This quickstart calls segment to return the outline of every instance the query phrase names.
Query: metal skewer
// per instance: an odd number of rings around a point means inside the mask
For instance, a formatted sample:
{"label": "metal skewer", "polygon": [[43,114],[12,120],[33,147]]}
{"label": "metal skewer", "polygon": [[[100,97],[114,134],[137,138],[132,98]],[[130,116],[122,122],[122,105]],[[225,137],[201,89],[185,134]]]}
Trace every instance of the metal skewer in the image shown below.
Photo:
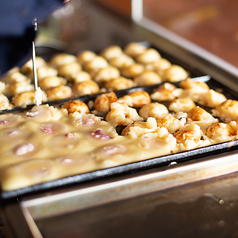
{"label": "metal skewer", "polygon": [[[36,59],[35,47],[35,43],[33,39],[32,44],[32,56],[33,72],[34,83],[35,91],[38,87],[37,73],[36,70],[36,62],[35,57]],[[35,18],[33,22],[35,33],[37,30],[37,19]]]}

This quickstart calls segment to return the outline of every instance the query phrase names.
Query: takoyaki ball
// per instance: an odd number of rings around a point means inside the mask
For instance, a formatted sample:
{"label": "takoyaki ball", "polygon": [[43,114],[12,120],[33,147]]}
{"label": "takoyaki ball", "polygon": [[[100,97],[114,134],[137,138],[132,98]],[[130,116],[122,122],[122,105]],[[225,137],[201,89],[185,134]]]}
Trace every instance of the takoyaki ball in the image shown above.
{"label": "takoyaki ball", "polygon": [[26,91],[32,91],[34,90],[34,86],[31,84],[29,80],[25,81],[24,81],[12,83],[9,85],[7,85],[6,90],[3,92],[7,95],[5,96],[13,96]]}
{"label": "takoyaki ball", "polygon": [[85,81],[89,81],[92,80],[91,76],[88,72],[84,71],[81,71],[79,72],[70,79],[74,82],[73,83],[77,84],[75,83],[80,83]]}
{"label": "takoyaki ball", "polygon": [[228,122],[232,120],[234,120],[238,118],[238,101],[229,99],[227,100],[215,107],[216,108],[212,110],[212,115],[218,117],[223,120]]}
{"label": "takoyaki ball", "polygon": [[121,90],[130,88],[135,86],[133,81],[129,79],[123,77],[120,77],[113,79],[107,82],[105,86],[106,89],[109,90]]}
{"label": "takoyaki ball", "polygon": [[[40,80],[46,77],[55,76],[57,76],[58,72],[58,70],[54,68],[48,66],[44,66],[37,69],[37,76],[38,80]],[[31,74],[31,78],[33,79],[33,74]]]}
{"label": "takoyaki ball", "polygon": [[155,119],[151,117],[150,117],[144,122],[136,122],[127,126],[127,127],[122,130],[121,135],[124,136],[130,136],[131,138],[135,138],[140,137],[147,134],[148,137],[148,133],[154,132],[157,128],[157,124]]}
{"label": "takoyaki ball", "polygon": [[0,94],[0,110],[11,109],[13,107],[10,102],[8,98],[6,96],[2,94]]}
{"label": "takoyaki ball", "polygon": [[187,112],[191,110],[192,108],[196,107],[196,105],[191,99],[187,98],[177,98],[179,99],[174,99],[169,105],[169,110],[176,112]]}
{"label": "takoyaki ball", "polygon": [[178,97],[181,93],[181,89],[177,88],[175,85],[168,83],[164,83],[164,84],[159,86],[151,95],[151,98],[155,101],[169,101],[173,100]]}
{"label": "takoyaki ball", "polygon": [[[32,59],[31,59],[25,63],[21,68],[20,71],[24,74],[28,74],[33,71],[33,66]],[[38,56],[36,56],[35,59],[36,67],[37,69],[41,67],[46,65],[46,63],[44,59]]]}
{"label": "takoyaki ball", "polygon": [[195,92],[204,92],[202,93],[208,92],[210,88],[209,87],[205,82],[202,82],[194,81],[190,78],[189,78],[185,80],[184,80],[179,83],[179,86],[184,89],[191,89]]}
{"label": "takoyaki ball", "polygon": [[65,85],[67,81],[64,78],[56,76],[48,76],[50,77],[46,77],[40,80],[39,81],[38,83],[40,88],[44,90],[48,89],[49,88],[55,87],[63,85]]}
{"label": "takoyaki ball", "polygon": [[28,80],[27,79],[27,77],[18,71],[16,70],[17,71],[12,71],[8,73],[7,73],[5,77],[3,77],[1,81],[6,83],[9,84],[16,83],[24,81]]}
{"label": "takoyaki ball", "polygon": [[155,62],[161,59],[161,57],[160,53],[156,50],[152,48],[147,48],[149,49],[146,49],[141,53],[135,56],[135,58],[136,62],[144,64],[147,64]]}
{"label": "takoyaki ball", "polygon": [[151,70],[154,71],[160,75],[162,74],[164,70],[169,69],[167,68],[171,67],[171,63],[166,59],[164,58],[163,58],[159,59],[159,60],[145,65],[145,69],[147,70]]}
{"label": "takoyaki ball", "polygon": [[59,53],[52,57],[50,61],[50,65],[55,68],[57,68],[63,65],[69,64],[69,63],[77,61],[77,57],[71,54],[63,53]]}
{"label": "takoyaki ball", "polygon": [[129,43],[128,45],[126,45],[124,49],[124,53],[132,57],[134,57],[139,54],[141,54],[144,50],[148,49],[146,47],[141,44],[134,42]]}
{"label": "takoyaki ball", "polygon": [[169,114],[159,119],[157,119],[157,126],[160,127],[165,127],[170,133],[174,133],[179,130],[183,127],[184,127],[184,126],[186,122],[186,118],[184,118],[178,119],[173,116],[170,114]]}
{"label": "takoyaki ball", "polygon": [[119,70],[115,67],[111,66],[108,66],[105,68],[100,69],[93,74],[92,75],[94,81],[98,83],[104,83],[110,81],[112,79],[118,78],[120,75],[120,74]]}
{"label": "takoyaki ball", "polygon": [[89,109],[87,105],[82,101],[78,100],[73,100],[66,102],[63,106],[63,108],[67,109],[67,110],[69,114],[76,112],[82,113],[85,114],[89,113]]}
{"label": "takoyaki ball", "polygon": [[217,122],[217,119],[216,119],[208,112],[204,109],[198,106],[197,106],[193,108],[189,111],[188,110],[187,118],[191,119],[193,121],[200,121],[206,123],[213,122]]}
{"label": "takoyaki ball", "polygon": [[234,130],[229,124],[223,123],[216,123],[211,125],[210,125],[206,130],[205,134],[210,138],[219,141],[224,141],[231,140],[235,135],[236,134]]}
{"label": "takoyaki ball", "polygon": [[150,103],[146,105],[143,106],[139,111],[139,115],[144,118],[147,119],[149,117],[154,117],[156,119],[160,119],[167,115],[169,112],[166,106],[157,102],[153,103]]}
{"label": "takoyaki ball", "polygon": [[121,54],[120,56],[112,58],[109,60],[109,64],[119,69],[122,69],[131,65],[135,63],[134,59],[129,56],[125,54]]}
{"label": "takoyaki ball", "polygon": [[137,112],[136,109],[130,107],[125,103],[114,102],[112,103],[111,104],[111,109],[106,116],[106,121],[110,122],[113,125],[118,126],[116,125],[122,126],[120,125],[124,126],[128,125],[136,121],[143,121],[143,118],[140,117]]}
{"label": "takoyaki ball", "polygon": [[77,55],[78,62],[82,65],[84,65],[89,62],[93,60],[97,55],[93,52],[88,50],[87,50],[83,52],[82,52]]}
{"label": "takoyaki ball", "polygon": [[69,79],[76,75],[76,74],[82,70],[82,66],[77,62],[72,62],[70,63],[65,65],[61,65],[58,69],[58,75],[62,77],[66,77],[64,78]]}
{"label": "takoyaki ball", "polygon": [[106,59],[100,56],[95,56],[92,60],[86,63],[85,63],[84,67],[87,72],[92,72],[98,70],[102,68],[106,68],[108,65],[108,63]]}
{"label": "takoyaki ball", "polygon": [[48,100],[51,101],[57,100],[64,99],[72,97],[72,90],[71,88],[67,86],[62,85],[60,86],[54,87],[46,89],[45,91],[47,95]]}
{"label": "takoyaki ball", "polygon": [[104,49],[104,50],[99,54],[103,57],[108,60],[110,60],[112,58],[117,57],[121,55],[123,53],[121,48],[119,46],[113,45],[114,46],[110,46]]}
{"label": "takoyaki ball", "polygon": [[101,94],[101,95],[97,97],[94,103],[94,109],[100,112],[109,112],[111,103],[115,102],[117,101],[117,97],[115,93],[114,92],[110,92],[110,93]]}
{"label": "takoyaki ball", "polygon": [[162,77],[164,81],[173,82],[178,82],[184,80],[188,78],[188,74],[186,70],[180,66],[176,65],[171,65],[170,67],[163,71]]}
{"label": "takoyaki ball", "polygon": [[4,92],[6,88],[6,84],[5,83],[0,81],[0,93],[4,93]]}
{"label": "takoyaki ball", "polygon": [[[196,131],[192,130],[180,130],[178,131],[174,134],[175,139],[176,137],[177,143],[179,143],[184,144],[187,149],[189,148],[193,148],[195,143],[196,145],[200,140],[200,135],[197,134]],[[194,145],[190,147],[188,144],[189,142],[193,144]]]}
{"label": "takoyaki ball", "polygon": [[137,86],[145,86],[149,85],[158,84],[162,82],[162,80],[160,76],[156,73],[152,71],[146,71],[144,72],[138,76],[134,78],[134,81]]}
{"label": "takoyaki ball", "polygon": [[91,80],[89,81],[85,81],[80,83],[76,83],[73,87],[73,93],[77,96],[81,96],[94,94],[99,93],[100,89],[97,83]]}
{"label": "takoyaki ball", "polygon": [[201,97],[199,97],[198,102],[199,104],[210,107],[215,107],[227,100],[227,98],[221,93],[215,91],[211,89],[209,91],[201,95]]}
{"label": "takoyaki ball", "polygon": [[[31,91],[27,91],[29,92],[23,92],[17,95],[12,98],[12,103],[15,105],[13,106],[23,107],[23,108],[27,106],[28,105],[35,104],[35,92]],[[46,102],[47,101],[47,97],[45,93],[46,92],[43,92],[42,97],[42,102]]]}
{"label": "takoyaki ball", "polygon": [[144,66],[144,65],[136,63],[131,65],[130,65],[122,69],[121,74],[126,77],[129,78],[133,78],[139,75],[144,72],[145,67]]}
{"label": "takoyaki ball", "polygon": [[143,106],[148,104],[151,103],[151,99],[149,95],[146,91],[135,91],[130,93],[118,99],[118,102],[124,102],[128,105],[134,107],[143,107]]}

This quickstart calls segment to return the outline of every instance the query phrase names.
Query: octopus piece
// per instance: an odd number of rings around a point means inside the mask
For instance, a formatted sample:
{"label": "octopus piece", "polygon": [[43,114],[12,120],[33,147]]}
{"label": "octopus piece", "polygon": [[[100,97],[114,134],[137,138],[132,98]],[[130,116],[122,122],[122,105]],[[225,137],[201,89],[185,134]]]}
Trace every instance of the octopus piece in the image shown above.
{"label": "octopus piece", "polygon": [[115,93],[114,92],[110,92],[110,93],[101,94],[101,95],[97,97],[94,103],[94,109],[100,112],[109,112],[111,103],[115,102],[117,101],[117,97]]}
{"label": "octopus piece", "polygon": [[168,83],[164,83],[164,84],[160,86],[151,94],[151,98],[155,101],[169,101],[173,100],[178,97],[181,93],[181,89],[177,88],[175,85]]}
{"label": "octopus piece", "polygon": [[57,68],[63,65],[69,64],[69,63],[77,61],[77,57],[71,54],[61,53],[55,55],[51,58],[50,62],[49,62],[52,67]]}
{"label": "octopus piece", "polygon": [[136,109],[130,107],[125,103],[124,103],[115,102],[111,104],[111,109],[106,116],[106,120],[114,125],[120,125],[125,126],[130,124],[136,121],[141,121],[144,119],[140,117],[137,112]]}
{"label": "octopus piece", "polygon": [[147,70],[154,71],[160,75],[162,75],[163,72],[170,67],[171,67],[171,63],[166,59],[164,58],[163,58],[159,59],[159,60],[145,65],[145,69]]}
{"label": "octopus piece", "polygon": [[170,67],[163,71],[163,73],[162,77],[164,81],[173,82],[178,82],[184,80],[188,78],[188,74],[187,71],[180,66],[176,65],[171,65]]}
{"label": "octopus piece", "polygon": [[133,81],[129,79],[123,77],[120,77],[113,79],[107,82],[105,86],[106,89],[111,90],[121,90],[130,88],[135,86]]}
{"label": "octopus piece", "polygon": [[142,73],[143,73],[145,68],[144,65],[136,63],[135,64],[129,65],[129,66],[122,69],[121,74],[126,77],[129,78],[133,78],[138,76]]}
{"label": "octopus piece", "polygon": [[79,83],[75,84],[73,87],[73,93],[78,96],[81,96],[94,94],[99,93],[100,89],[97,83],[91,80],[90,81],[86,81]]}
{"label": "octopus piece", "polygon": [[52,106],[45,105],[41,105],[39,106],[34,106],[30,111],[26,112],[25,117],[26,115],[27,119],[35,120],[39,122],[52,121],[56,121],[63,117],[67,115],[67,110],[63,109],[64,110],[60,110]]}
{"label": "octopus piece", "polygon": [[143,106],[148,104],[151,103],[151,99],[149,95],[146,91],[134,91],[118,99],[118,102],[124,102],[128,104],[129,106],[136,107],[143,107]]}
{"label": "octopus piece", "polygon": [[125,54],[121,54],[120,56],[112,58],[109,60],[109,64],[119,69],[122,69],[131,65],[135,63],[135,61],[129,56]]}
{"label": "octopus piece", "polygon": [[9,100],[5,95],[1,94],[0,95],[0,110],[11,109],[13,106],[10,102]]}
{"label": "octopus piece", "polygon": [[3,140],[8,141],[14,141],[14,142],[18,141],[22,140],[21,141],[26,139],[29,138],[30,135],[32,135],[32,131],[31,133],[29,130],[21,128],[13,127],[6,129],[1,132],[1,138],[2,136]]}
{"label": "octopus piece", "polygon": [[94,52],[86,50],[87,51],[84,51],[78,54],[77,57],[79,63],[83,65],[84,65],[89,62],[91,61],[97,56]]}
{"label": "octopus piece", "polygon": [[71,79],[73,77],[79,72],[82,70],[82,66],[77,62],[71,62],[71,63],[63,65],[61,65],[58,69],[58,75],[67,79]]}
{"label": "octopus piece", "polygon": [[120,76],[120,72],[119,71],[116,67],[110,66],[108,66],[108,67],[100,69],[93,74],[92,77],[95,82],[100,83],[104,83],[110,81],[112,79],[118,78]]}
{"label": "octopus piece", "polygon": [[143,53],[147,48],[143,45],[135,42],[130,42],[132,43],[127,44],[124,49],[124,53],[132,57],[134,57],[139,54]]}
{"label": "octopus piece", "polygon": [[110,46],[104,49],[104,50],[99,54],[103,57],[108,60],[110,60],[112,58],[117,57],[121,55],[123,53],[121,48],[119,46],[113,45],[114,46]]}
{"label": "octopus piece", "polygon": [[[24,108],[28,105],[34,104],[36,103],[35,100],[35,92],[31,91],[27,91],[29,92],[23,92],[19,94],[14,96],[11,101],[14,105],[15,106]],[[46,102],[47,101],[47,97],[45,93],[46,92],[43,92],[42,97],[42,102]]]}
{"label": "octopus piece", "polygon": [[196,105],[191,99],[187,98],[177,98],[179,99],[174,99],[169,105],[169,110],[176,112],[187,112],[191,110],[192,108],[196,107]]}
{"label": "octopus piece", "polygon": [[146,71],[142,73],[138,76],[134,78],[134,81],[136,85],[141,86],[145,86],[149,85],[158,84],[162,82],[162,80],[160,76],[156,73],[152,71]]}
{"label": "octopus piece", "polygon": [[220,118],[228,122],[236,119],[237,117],[238,119],[238,101],[229,99],[227,100],[215,107],[216,108],[212,110],[212,115]]}
{"label": "octopus piece", "polygon": [[136,122],[127,126],[128,127],[124,128],[121,134],[121,135],[126,136],[130,136],[131,138],[135,138],[143,136],[144,134],[154,132],[157,127],[157,123],[155,119],[156,118],[149,117],[146,122]]}
{"label": "octopus piece", "polygon": [[[33,70],[33,66],[32,59],[31,59],[25,63],[21,68],[20,71],[24,74],[28,74],[32,72]],[[46,64],[45,60],[42,58],[38,56],[35,57],[36,68],[39,69],[41,67],[45,66]]]}
{"label": "octopus piece", "polygon": [[39,130],[44,133],[49,135],[54,134],[61,134],[66,132],[67,130],[67,128],[65,124],[57,122],[52,122],[50,123],[45,123],[40,126]]}
{"label": "octopus piece", "polygon": [[139,111],[139,115],[144,118],[147,119],[149,117],[154,117],[155,119],[159,119],[164,117],[165,116],[169,113],[167,107],[162,104],[161,104],[157,102],[153,102],[155,103],[150,103],[146,105],[143,106]]}
{"label": "octopus piece", "polygon": [[215,140],[216,141],[225,141],[232,140],[236,134],[235,130],[228,124],[224,123],[216,123],[212,125],[211,125],[206,129],[205,134],[205,135],[211,139]]}
{"label": "octopus piece", "polygon": [[211,89],[206,93],[202,94],[200,98],[198,99],[198,103],[202,105],[207,106],[213,108],[211,107],[215,107],[222,103],[226,101],[227,99],[223,94],[215,91]]}
{"label": "octopus piece", "polygon": [[67,102],[63,105],[63,108],[67,109],[68,113],[70,114],[76,112],[82,113],[85,114],[89,113],[89,109],[87,105],[82,101],[78,100],[71,100]]}
{"label": "octopus piece", "polygon": [[38,146],[33,144],[34,143],[23,143],[18,145],[13,148],[13,153],[15,156],[26,157],[32,157],[33,155],[37,154],[38,150],[39,152],[39,148]]}
{"label": "octopus piece", "polygon": [[101,131],[103,130],[98,129],[90,133],[93,138],[101,140],[108,140],[112,138]]}
{"label": "octopus piece", "polygon": [[72,97],[72,89],[70,87],[62,85],[63,86],[60,86],[49,88],[45,90],[48,100],[51,101],[57,100],[64,99]]}
{"label": "octopus piece", "polygon": [[160,127],[165,127],[169,132],[170,133],[174,133],[184,127],[186,123],[186,118],[182,117],[183,118],[178,119],[173,116],[169,114],[170,115],[167,115],[162,118],[157,120],[157,126]]}
{"label": "octopus piece", "polygon": [[80,83],[85,81],[89,81],[92,80],[92,79],[89,73],[85,71],[81,71],[79,72],[73,76],[72,77],[70,80],[72,80],[76,85],[76,83]]}
{"label": "octopus piece", "polygon": [[85,63],[84,67],[87,72],[90,72],[98,70],[102,68],[106,68],[108,65],[108,64],[107,60],[100,56],[95,56],[92,60],[86,63]]}
{"label": "octopus piece", "polygon": [[93,114],[87,113],[89,114],[86,114],[78,112],[73,112],[75,113],[71,113],[70,115],[73,120],[73,124],[77,126],[91,126],[101,122],[101,117],[98,117]]}
{"label": "octopus piece", "polygon": [[65,85],[67,81],[64,78],[56,76],[49,76],[44,78],[40,80],[39,81],[39,87],[43,89],[44,90],[51,88],[60,86]]}
{"label": "octopus piece", "polygon": [[141,53],[135,56],[136,63],[137,62],[143,64],[147,64],[159,61],[161,58],[161,57],[160,53],[156,50],[152,48],[147,48],[149,49],[146,49]]}

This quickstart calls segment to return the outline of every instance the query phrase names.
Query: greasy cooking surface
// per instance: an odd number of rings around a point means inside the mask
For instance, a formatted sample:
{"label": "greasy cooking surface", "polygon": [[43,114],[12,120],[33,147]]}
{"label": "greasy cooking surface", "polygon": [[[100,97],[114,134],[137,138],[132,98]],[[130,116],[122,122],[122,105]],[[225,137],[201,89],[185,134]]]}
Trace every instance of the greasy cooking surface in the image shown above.
{"label": "greasy cooking surface", "polygon": [[[118,96],[114,95],[115,100],[106,107],[105,98],[114,93],[107,93],[96,96],[96,100],[88,100],[87,104],[81,101],[76,100],[65,102],[58,108],[46,105],[36,106],[30,110],[26,110],[22,113],[9,113],[0,115],[1,127],[0,136],[1,156],[1,182],[3,191],[10,191],[66,177],[85,173],[145,160],[151,158],[156,158],[155,164],[159,163],[176,161],[175,157],[163,157],[160,162],[160,155],[174,155],[178,152],[204,147],[203,153],[232,148],[236,146],[237,133],[238,129],[236,108],[238,101],[229,99],[222,94],[210,89],[205,82],[194,82],[189,79],[179,83],[181,87],[166,83],[149,90],[137,90]],[[158,101],[157,93],[161,98],[172,95],[175,99],[171,99],[169,104],[167,99],[165,105]],[[210,113],[195,104],[199,103],[210,106]],[[208,146],[228,141],[217,148]],[[196,151],[186,158],[202,152]],[[167,93],[171,86],[172,90]],[[182,158],[186,159],[185,153]],[[205,88],[204,92],[200,88]],[[209,98],[208,102],[204,99]]]}
{"label": "greasy cooking surface", "polygon": [[[92,63],[83,65],[84,69],[90,69],[94,79],[89,81],[94,84],[97,80],[100,94],[94,93],[90,96],[76,95],[79,100],[69,101],[65,99],[58,102],[60,108],[46,105],[22,110],[4,111],[0,118],[1,173],[1,181],[3,193],[5,197],[17,195],[70,183],[86,181],[102,177],[170,163],[198,157],[210,153],[217,153],[231,149],[235,149],[237,144],[237,100],[237,94],[212,79],[206,83],[198,80],[185,79],[189,76],[201,76],[199,70],[193,69],[186,71],[178,65],[170,64],[168,70],[160,70],[160,74],[154,72],[162,58],[158,58],[158,52],[151,50],[148,57],[130,56],[141,62],[135,70],[130,70],[126,67],[121,67],[120,71],[128,77],[131,73],[131,79],[124,78],[135,86],[142,86],[132,89],[117,91],[119,88],[104,87],[115,80],[107,76],[113,75],[118,70],[112,70],[105,72],[105,61],[101,59],[95,64],[102,69],[92,70]],[[62,54],[53,59],[53,64],[62,63]],[[154,70],[147,70],[145,76],[141,77],[141,66]],[[121,60],[115,59],[113,64],[117,64],[116,68],[120,67]],[[118,47],[112,47],[109,52],[118,52]],[[158,63],[148,63],[151,57]],[[83,58],[92,57],[92,51],[88,54]],[[67,59],[72,59],[72,56],[63,54]],[[103,72],[101,77],[97,76],[99,72]],[[133,72],[139,75],[132,77]],[[64,94],[53,94],[54,97]],[[143,53],[148,48],[142,48]],[[23,112],[11,114],[15,111]],[[44,83],[40,86],[44,89]],[[102,93],[107,89],[108,93]],[[60,56],[60,60],[55,60]],[[115,89],[115,93],[110,91]]]}

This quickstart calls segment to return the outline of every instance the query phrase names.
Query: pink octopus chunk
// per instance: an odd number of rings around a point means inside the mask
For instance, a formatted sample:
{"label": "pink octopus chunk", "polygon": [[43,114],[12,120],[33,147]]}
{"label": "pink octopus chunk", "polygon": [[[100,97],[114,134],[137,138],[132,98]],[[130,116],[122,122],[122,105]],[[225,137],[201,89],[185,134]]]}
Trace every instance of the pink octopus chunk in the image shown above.
{"label": "pink octopus chunk", "polygon": [[82,123],[85,125],[94,125],[95,123],[95,122],[92,118],[86,117],[85,116],[82,120]]}
{"label": "pink octopus chunk", "polygon": [[16,147],[15,147],[14,151],[15,155],[19,155],[18,156],[26,154],[34,150],[35,147],[34,146],[32,143],[23,143],[25,144],[21,144]]}
{"label": "pink octopus chunk", "polygon": [[70,133],[70,132],[66,134],[66,138],[73,139],[74,137],[74,133]]}
{"label": "pink octopus chunk", "polygon": [[99,139],[105,140],[112,139],[107,135],[105,134],[100,130],[99,129],[93,132],[91,132],[91,134],[94,138]]}
{"label": "pink octopus chunk", "polygon": [[5,121],[0,121],[0,125],[5,125],[9,123],[9,120],[3,120]]}

